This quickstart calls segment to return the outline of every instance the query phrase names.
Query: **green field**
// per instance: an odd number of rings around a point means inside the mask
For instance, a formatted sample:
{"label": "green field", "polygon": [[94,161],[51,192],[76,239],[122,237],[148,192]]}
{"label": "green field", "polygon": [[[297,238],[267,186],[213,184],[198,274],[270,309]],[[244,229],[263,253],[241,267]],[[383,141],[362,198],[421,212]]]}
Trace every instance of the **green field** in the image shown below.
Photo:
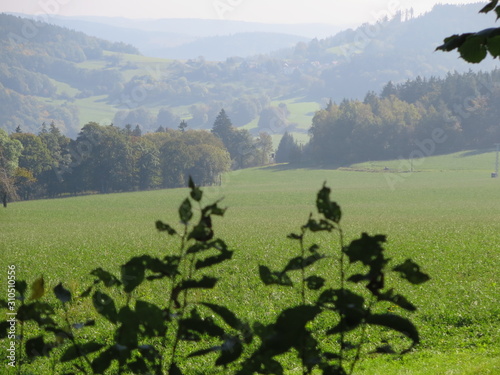
{"label": "green field", "polygon": [[[241,317],[251,321],[271,321],[281,307],[291,303],[290,291],[275,287],[264,287],[258,277],[257,266],[264,263],[275,269],[281,268],[285,260],[298,253],[297,244],[286,238],[287,234],[298,229],[314,209],[315,195],[325,180],[332,189],[333,198],[342,206],[344,231],[349,239],[357,238],[362,232],[387,234],[388,238],[386,249],[395,262],[411,257],[431,276],[431,281],[421,286],[395,285],[420,309],[411,316],[421,333],[422,343],[415,351],[405,356],[374,356],[364,361],[358,369],[359,374],[500,374],[500,283],[498,276],[500,261],[500,179],[492,179],[489,174],[494,158],[494,152],[468,152],[424,159],[414,173],[397,173],[397,162],[368,163],[352,166],[352,170],[294,169],[279,165],[233,172],[225,176],[222,186],[205,188],[207,202],[224,196],[223,204],[229,207],[225,216],[213,222],[216,234],[224,239],[236,253],[233,259],[218,268],[222,279],[216,290],[218,300],[231,307]],[[75,292],[81,292],[93,280],[86,274],[99,266],[119,274],[119,266],[132,256],[146,253],[156,255],[175,251],[177,244],[155,230],[154,223],[157,218],[177,226],[177,208],[187,193],[186,188],[145,192],[87,196],[13,203],[0,211],[0,252],[3,265],[16,264],[18,278],[31,280],[43,274],[50,289],[61,280]],[[141,298],[154,300],[155,290],[142,290]],[[391,187],[386,176],[390,174],[401,178]],[[324,246],[329,246],[327,239],[322,237],[317,240]],[[381,171],[386,166],[391,170]]]}

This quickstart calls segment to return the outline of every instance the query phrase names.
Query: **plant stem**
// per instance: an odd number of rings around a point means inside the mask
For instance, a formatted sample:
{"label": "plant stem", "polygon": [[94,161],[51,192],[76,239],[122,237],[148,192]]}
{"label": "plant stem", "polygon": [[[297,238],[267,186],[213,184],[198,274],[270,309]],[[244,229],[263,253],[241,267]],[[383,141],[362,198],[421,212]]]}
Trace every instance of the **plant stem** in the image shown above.
{"label": "plant stem", "polygon": [[[63,307],[65,314],[65,321],[68,327],[69,333],[69,338],[75,347],[79,355],[80,359],[83,357],[84,360],[91,369],[92,365],[90,361],[86,355],[82,352],[80,347],[77,343],[74,337],[73,333],[71,329],[71,325],[69,320],[67,307],[66,307],[63,302]],[[87,374],[87,371],[85,369],[85,364],[82,359],[82,367],[84,374]]]}
{"label": "plant stem", "polygon": [[[340,287],[341,297],[344,293],[345,285],[345,273],[344,264],[345,260],[344,247],[344,237],[342,227],[338,226],[340,245],[340,256],[339,260],[340,266]],[[340,341],[339,364],[342,369],[343,365],[345,342],[345,328],[346,327],[342,326],[340,332]],[[341,324],[344,325],[343,318],[341,314]]]}
{"label": "plant stem", "polygon": [[[365,322],[362,327],[361,338],[360,338],[355,357],[351,365],[349,373],[351,375],[353,374],[355,366],[359,362],[361,354],[362,345],[364,344],[366,336],[366,333],[368,325]],[[373,305],[375,302],[374,296],[372,295],[369,303],[367,315],[371,313],[371,309]]]}

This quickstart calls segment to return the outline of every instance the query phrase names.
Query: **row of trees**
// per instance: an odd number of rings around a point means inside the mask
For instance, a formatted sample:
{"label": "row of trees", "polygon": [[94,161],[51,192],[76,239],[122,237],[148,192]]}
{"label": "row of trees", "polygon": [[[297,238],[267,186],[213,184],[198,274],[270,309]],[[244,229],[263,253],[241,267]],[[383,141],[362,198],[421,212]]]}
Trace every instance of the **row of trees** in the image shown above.
{"label": "row of trees", "polygon": [[134,129],[129,125],[123,128],[112,125],[104,126],[94,122],[86,124],[74,140],[63,135],[53,122],[48,128],[45,124],[39,134],[23,133],[20,127],[9,136],[5,131],[0,130],[0,191],[4,203],[8,197],[25,199],[66,194],[75,194],[92,191],[103,193],[177,187],[185,186],[190,175],[198,185],[210,185],[219,183],[221,174],[231,169],[245,168],[269,163],[273,151],[271,137],[266,133],[261,133],[258,138],[253,138],[248,131],[235,128],[225,111],[221,110],[211,130],[189,130],[186,122],[182,120],[178,130],[164,129],[142,135],[139,125]]}
{"label": "row of trees", "polygon": [[500,125],[498,121],[500,114],[500,88],[497,83],[500,79],[500,70],[495,70],[489,73],[448,74],[445,78],[418,79],[395,85],[389,82],[379,95],[372,92],[367,94],[363,101],[353,100],[344,100],[340,104],[330,103],[326,109],[316,112],[310,131],[311,139],[306,149],[313,162],[342,164],[370,160],[385,160],[399,158],[407,158],[413,152],[420,149],[419,145],[427,139],[431,139],[434,132],[439,132],[441,141],[433,147],[432,153],[446,153],[469,149],[489,148],[496,142],[500,142]]}

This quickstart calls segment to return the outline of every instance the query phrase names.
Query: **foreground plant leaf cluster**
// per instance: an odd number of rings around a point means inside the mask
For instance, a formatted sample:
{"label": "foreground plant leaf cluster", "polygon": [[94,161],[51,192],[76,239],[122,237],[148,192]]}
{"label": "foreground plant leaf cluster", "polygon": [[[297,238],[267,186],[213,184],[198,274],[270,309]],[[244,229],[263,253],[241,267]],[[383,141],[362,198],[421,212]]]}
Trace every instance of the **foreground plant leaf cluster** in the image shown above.
{"label": "foreground plant leaf cluster", "polygon": [[[417,308],[405,297],[386,285],[387,274],[394,273],[399,280],[421,285],[430,278],[411,260],[392,266],[384,251],[385,236],[364,234],[346,245],[341,225],[341,208],[330,199],[330,189],[324,185],[318,193],[316,203],[317,215],[311,214],[299,232],[287,236],[297,244],[298,252],[279,270],[272,270],[266,265],[260,265],[258,271],[261,281],[270,287],[287,288],[296,296],[294,303],[278,312],[272,323],[254,322],[250,324],[235,314],[229,306],[199,301],[196,290],[212,290],[219,282],[214,268],[232,258],[233,252],[222,239],[215,236],[211,218],[225,214],[218,202],[202,206],[203,191],[189,179],[190,194],[179,206],[180,230],[162,221],[156,221],[156,229],[178,240],[180,248],[162,258],[145,255],[133,257],[120,267],[119,276],[100,267],[92,271],[93,283],[76,298],[61,282],[52,290],[60,306],[44,302],[45,287],[43,277],[33,281],[29,298],[27,282],[21,280],[16,283],[17,298],[20,302],[17,315],[21,333],[15,338],[20,349],[16,371],[21,375],[23,366],[34,361],[50,361],[53,373],[74,374],[190,374],[190,365],[205,355],[215,358],[211,370],[239,374],[285,374],[284,355],[295,357],[302,374],[311,374],[313,370],[326,374],[352,374],[362,357],[368,353],[406,353],[420,342],[418,330],[408,317],[392,313],[391,306],[398,306],[409,313]],[[92,338],[87,331],[97,324],[95,319],[73,322],[69,312],[71,305],[90,298],[99,319],[111,328],[107,339]],[[134,291],[144,283],[163,283],[165,294],[153,303],[139,299]],[[309,238],[320,233],[331,235],[333,246],[322,247]],[[379,343],[366,333],[372,327],[381,327],[385,332]],[[6,338],[9,322],[0,322],[0,338]],[[7,308],[7,301],[2,301],[2,306]]]}

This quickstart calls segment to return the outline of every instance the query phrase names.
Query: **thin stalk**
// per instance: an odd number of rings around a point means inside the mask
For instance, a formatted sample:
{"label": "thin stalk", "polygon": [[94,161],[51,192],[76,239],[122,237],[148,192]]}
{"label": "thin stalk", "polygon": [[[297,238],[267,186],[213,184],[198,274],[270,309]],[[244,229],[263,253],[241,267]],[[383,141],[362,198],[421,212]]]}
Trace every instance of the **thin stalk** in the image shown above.
{"label": "thin stalk", "polygon": [[[305,296],[305,266],[304,262],[305,256],[305,251],[303,239],[305,234],[305,230],[306,229],[302,228],[302,234],[300,240],[301,255],[302,259],[301,276],[301,295],[302,305],[305,305],[306,301]],[[303,338],[302,337],[301,344],[301,351],[300,355],[301,357],[302,373],[303,375],[307,375],[307,371],[304,362],[305,343]]]}
{"label": "thin stalk", "polygon": [[[76,349],[79,355],[80,359],[82,363],[82,369],[84,374],[87,374],[87,371],[85,369],[85,362],[86,362],[89,367],[92,368],[92,365],[88,357],[82,352],[80,347],[76,341],[73,334],[71,329],[71,325],[68,316],[68,312],[67,308],[63,303],[63,307],[65,314],[65,321],[68,327],[69,331],[69,338],[72,343]],[[83,361],[82,358],[83,357]]]}
{"label": "thin stalk", "polygon": [[[351,365],[349,373],[351,375],[353,374],[355,366],[359,362],[361,354],[362,345],[363,345],[365,341],[368,324],[364,323],[362,327],[361,338],[360,338],[355,357]],[[371,309],[374,303],[375,303],[375,299],[373,295],[371,297],[368,308],[368,314],[372,313],[371,312]]]}
{"label": "thin stalk", "polygon": [[[344,246],[344,237],[342,227],[338,226],[340,245],[340,256],[339,260],[340,266],[340,287],[341,295],[343,295],[345,287],[345,272],[344,265],[345,261]],[[343,367],[344,354],[345,340],[345,331],[343,326],[340,331],[340,343],[339,364],[342,369]],[[342,321],[342,315],[341,317],[341,323]]]}
{"label": "thin stalk", "polygon": [[[181,310],[177,319],[177,328],[173,345],[172,346],[170,365],[171,368],[175,362],[175,358],[178,345],[180,338],[180,329],[178,321],[182,319],[184,312],[184,306],[181,306]],[[188,225],[189,224],[185,223],[184,228],[184,232],[181,238],[181,244],[179,252],[180,261],[179,259],[179,268],[181,267],[184,259],[184,251],[188,230]],[[172,307],[173,301],[173,297],[172,299],[174,289],[176,285],[177,275],[174,275],[172,279],[168,311],[170,311]]]}

